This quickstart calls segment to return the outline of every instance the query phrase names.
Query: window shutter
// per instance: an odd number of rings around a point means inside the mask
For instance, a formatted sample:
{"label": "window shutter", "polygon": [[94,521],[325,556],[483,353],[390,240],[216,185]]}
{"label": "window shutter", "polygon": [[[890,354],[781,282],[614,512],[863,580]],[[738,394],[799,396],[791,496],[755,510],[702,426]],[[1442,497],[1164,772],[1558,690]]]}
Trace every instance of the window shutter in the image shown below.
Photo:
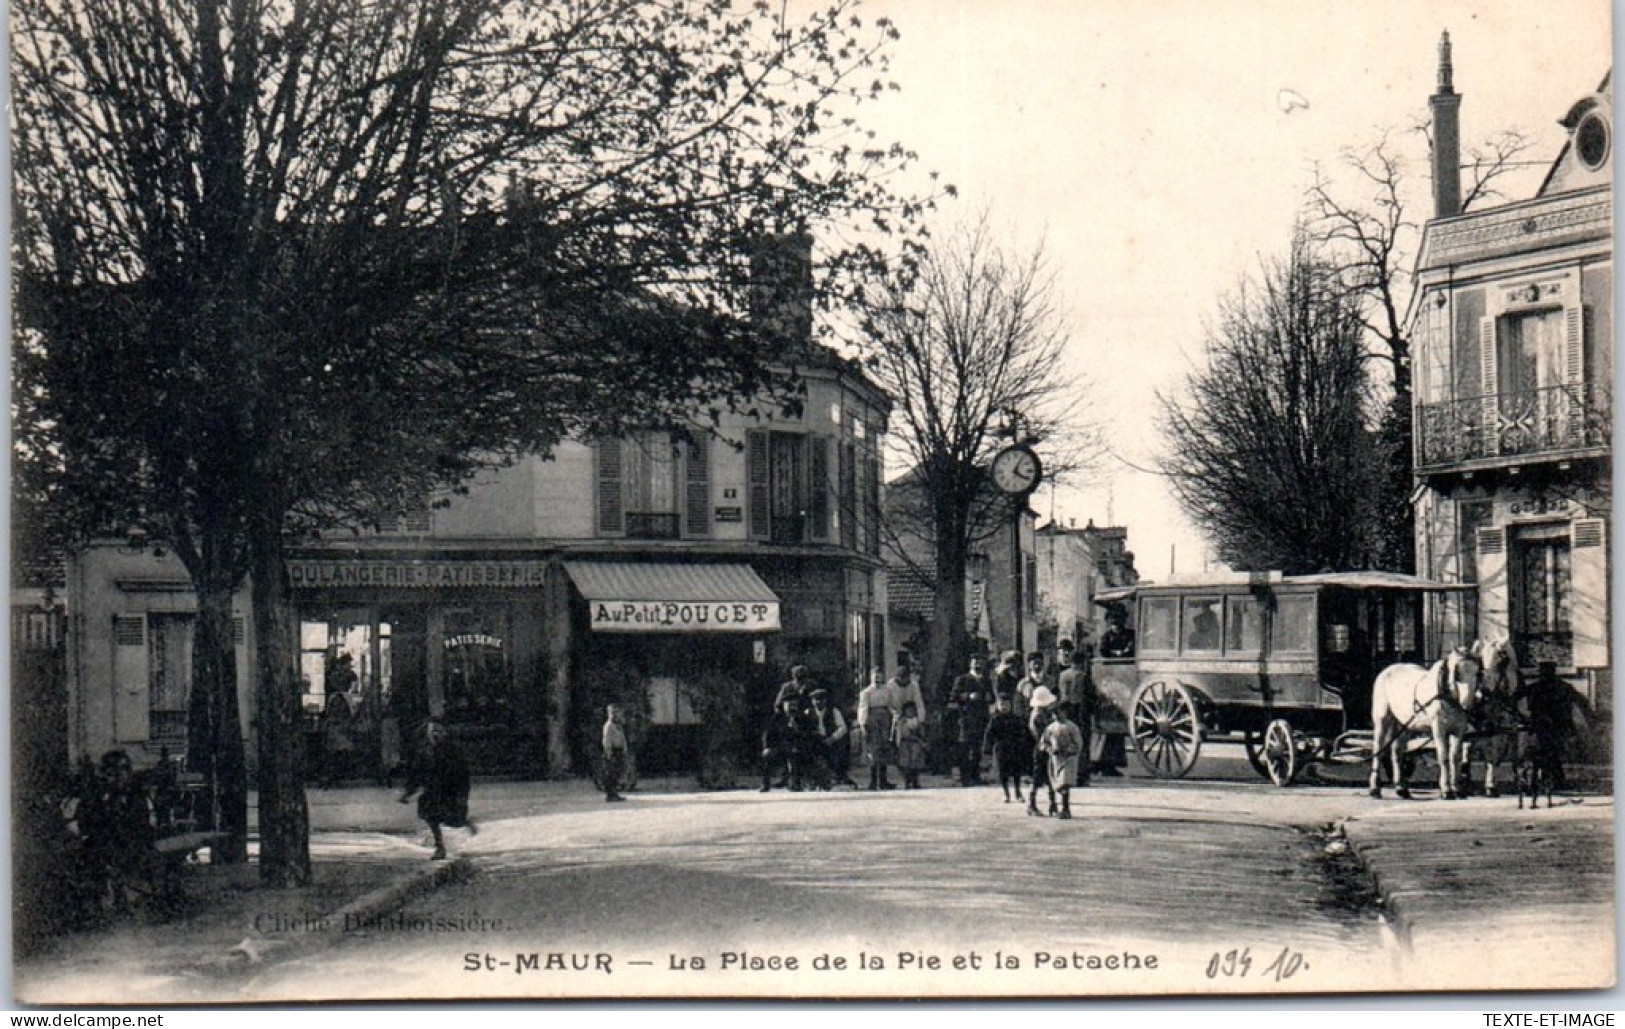
{"label": "window shutter", "polygon": [[597,530],[600,535],[622,535],[624,531],[624,496],[623,445],[621,439],[599,441],[594,446],[596,461]]}
{"label": "window shutter", "polygon": [[1498,379],[1495,331],[1495,318],[1480,318],[1479,337],[1481,387],[1481,416],[1484,446],[1481,455],[1486,456],[1499,453],[1498,399]]}
{"label": "window shutter", "polygon": [[113,666],[112,670],[114,734],[116,741],[123,743],[144,742],[150,737],[149,706],[150,696],[149,663],[146,616],[140,613],[114,615],[113,620]]}
{"label": "window shutter", "polygon": [[771,529],[770,525],[771,511],[769,500],[769,437],[767,432],[752,430],[746,432],[746,445],[747,531],[750,538],[765,539],[770,537]]}
{"label": "window shutter", "polygon": [[863,502],[865,527],[864,551],[872,555],[878,555],[880,551],[880,514],[879,491],[880,468],[879,459],[869,456],[865,461],[865,474]]}
{"label": "window shutter", "polygon": [[709,452],[711,443],[709,435],[702,435],[697,438],[689,438],[685,448],[685,521],[687,533],[693,536],[711,536],[711,506],[709,468]]}
{"label": "window shutter", "polygon": [[831,441],[827,436],[812,435],[808,439],[808,480],[809,486],[808,509],[811,540],[828,542],[830,536],[830,495],[829,452]]}
{"label": "window shutter", "polygon": [[838,477],[839,481],[838,494],[839,498],[838,519],[841,546],[856,551],[858,542],[858,502],[856,494],[856,449],[853,443],[843,443],[840,448]]}
{"label": "window shutter", "polygon": [[1578,668],[1600,668],[1610,666],[1608,639],[1609,617],[1607,588],[1608,572],[1606,522],[1601,519],[1576,519],[1571,526],[1571,622],[1574,666]]}
{"label": "window shutter", "polygon": [[1479,619],[1478,636],[1486,638],[1509,634],[1509,607],[1506,548],[1506,534],[1504,528],[1480,528],[1477,533],[1477,570],[1479,594]]}
{"label": "window shutter", "polygon": [[1564,382],[1572,386],[1584,384],[1584,374],[1583,318],[1581,306],[1575,306],[1564,309]]}

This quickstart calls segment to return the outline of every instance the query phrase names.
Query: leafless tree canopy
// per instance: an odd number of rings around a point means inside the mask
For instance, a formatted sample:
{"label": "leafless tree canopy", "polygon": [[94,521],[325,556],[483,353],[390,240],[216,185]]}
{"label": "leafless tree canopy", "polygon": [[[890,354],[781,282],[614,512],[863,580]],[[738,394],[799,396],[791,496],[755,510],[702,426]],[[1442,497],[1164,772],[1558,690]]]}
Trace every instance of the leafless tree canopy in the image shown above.
{"label": "leafless tree canopy", "polygon": [[1300,573],[1365,567],[1372,488],[1377,472],[1366,422],[1365,402],[1369,392],[1359,316],[1335,270],[1317,260],[1309,240],[1299,233],[1286,260],[1269,263],[1224,303],[1205,343],[1206,368],[1191,374],[1186,395],[1161,397],[1167,453],[1162,465],[1183,508],[1213,541],[1220,559],[1236,568]]}
{"label": "leafless tree canopy", "polygon": [[[1414,568],[1414,520],[1410,503],[1412,452],[1411,398],[1412,394],[1411,343],[1405,319],[1411,292],[1410,268],[1415,258],[1427,201],[1416,193],[1426,182],[1403,153],[1405,139],[1424,139],[1431,149],[1431,125],[1423,120],[1398,139],[1385,131],[1369,146],[1345,149],[1331,172],[1317,165],[1307,196],[1309,234],[1320,255],[1334,266],[1364,327],[1368,346],[1387,374],[1377,381],[1378,390],[1388,390],[1388,403],[1377,406],[1375,443],[1385,472],[1376,486],[1379,499],[1373,508],[1374,559],[1385,568],[1404,571]],[[1532,145],[1519,131],[1505,131],[1470,149],[1464,159],[1463,210],[1502,196],[1497,186],[1522,163],[1518,160]]]}
{"label": "leafless tree canopy", "polygon": [[865,307],[865,327],[872,346],[868,367],[894,399],[893,466],[908,469],[891,487],[887,525],[893,556],[930,555],[938,594],[925,681],[937,683],[965,632],[964,582],[966,557],[1008,514],[1010,501],[988,485],[988,464],[996,451],[1017,439],[1032,444],[1044,461],[1046,476],[1077,474],[1098,454],[1098,435],[1081,415],[1086,384],[1063,364],[1070,326],[1056,304],[1053,270],[1042,246],[1017,254],[996,244],[985,216],[935,244],[920,263],[870,295]]}

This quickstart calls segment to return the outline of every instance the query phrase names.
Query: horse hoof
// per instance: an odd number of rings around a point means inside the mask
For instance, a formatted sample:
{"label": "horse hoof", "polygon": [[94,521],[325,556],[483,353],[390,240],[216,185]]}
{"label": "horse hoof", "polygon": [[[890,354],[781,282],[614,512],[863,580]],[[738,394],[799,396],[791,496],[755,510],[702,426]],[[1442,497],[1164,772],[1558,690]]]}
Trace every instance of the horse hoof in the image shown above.
{"label": "horse hoof", "polygon": [[1370,797],[1377,799],[1381,799],[1383,795],[1381,788],[1370,788],[1369,793]]}
{"label": "horse hoof", "polygon": [[1500,796],[1498,788],[1494,787],[1490,787],[1485,792],[1485,796],[1492,798],[1497,798]]}
{"label": "horse hoof", "polygon": [[1411,799],[1411,793],[1407,787],[1400,787],[1395,790],[1397,796],[1402,799]]}

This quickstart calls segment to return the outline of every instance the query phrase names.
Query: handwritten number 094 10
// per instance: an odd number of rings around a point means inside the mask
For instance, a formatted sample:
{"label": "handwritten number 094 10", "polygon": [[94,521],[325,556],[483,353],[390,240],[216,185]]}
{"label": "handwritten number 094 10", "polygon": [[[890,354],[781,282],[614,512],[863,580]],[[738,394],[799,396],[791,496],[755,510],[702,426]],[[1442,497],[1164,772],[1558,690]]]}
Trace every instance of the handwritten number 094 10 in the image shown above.
{"label": "handwritten number 094 10", "polygon": [[[1207,964],[1206,972],[1208,979],[1247,977],[1253,969],[1254,961],[1249,946],[1222,952],[1215,952]],[[1302,954],[1284,946],[1261,970],[1261,975],[1273,978],[1277,982],[1289,979],[1301,971],[1306,971],[1309,967]]]}

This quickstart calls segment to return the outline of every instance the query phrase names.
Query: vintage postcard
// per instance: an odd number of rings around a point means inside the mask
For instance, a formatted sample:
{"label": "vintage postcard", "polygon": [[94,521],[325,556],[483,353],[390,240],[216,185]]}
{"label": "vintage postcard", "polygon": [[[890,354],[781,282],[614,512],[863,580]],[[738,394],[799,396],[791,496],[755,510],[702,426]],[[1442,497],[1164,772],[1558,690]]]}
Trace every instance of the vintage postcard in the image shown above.
{"label": "vintage postcard", "polygon": [[686,2],[603,5],[425,0],[338,5],[13,0],[12,629],[14,1001],[40,1007],[470,1000],[1241,997],[1611,989],[1617,982],[1611,556],[1613,321],[1612,10],[1601,0],[1294,3],[1286,0]]}

